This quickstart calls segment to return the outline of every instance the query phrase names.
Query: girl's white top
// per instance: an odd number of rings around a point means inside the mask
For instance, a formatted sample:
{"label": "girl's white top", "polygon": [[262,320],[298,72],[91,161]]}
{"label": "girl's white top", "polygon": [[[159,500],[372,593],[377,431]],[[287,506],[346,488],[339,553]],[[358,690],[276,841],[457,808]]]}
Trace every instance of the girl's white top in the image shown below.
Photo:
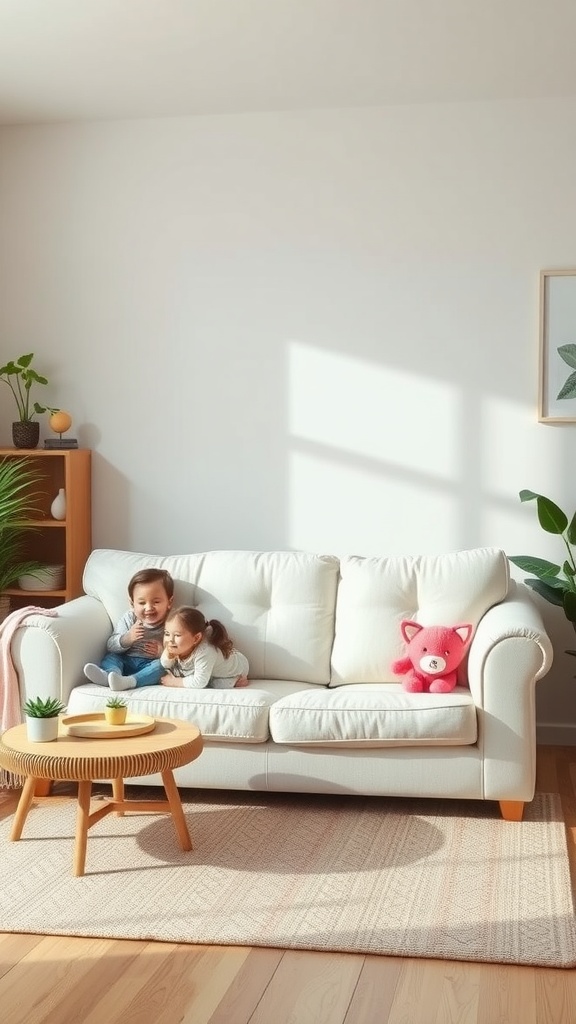
{"label": "girl's white top", "polygon": [[248,670],[247,658],[242,654],[234,649],[226,659],[220,650],[206,640],[202,641],[186,659],[170,658],[165,649],[161,656],[161,664],[175,676],[183,678],[185,688],[207,688],[212,678],[235,678],[247,674]]}

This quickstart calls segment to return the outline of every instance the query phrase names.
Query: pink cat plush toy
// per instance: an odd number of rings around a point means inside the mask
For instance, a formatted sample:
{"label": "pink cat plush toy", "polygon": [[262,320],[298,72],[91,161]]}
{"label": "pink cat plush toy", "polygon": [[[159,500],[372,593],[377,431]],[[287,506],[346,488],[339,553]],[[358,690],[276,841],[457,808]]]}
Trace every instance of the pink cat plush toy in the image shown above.
{"label": "pink cat plush toy", "polygon": [[457,684],[457,668],[465,656],[473,628],[470,623],[453,627],[435,626],[425,627],[413,621],[405,620],[401,624],[402,635],[407,644],[407,657],[394,661],[391,667],[393,672],[405,677],[402,682],[404,690],[411,692],[447,693],[453,690]]}

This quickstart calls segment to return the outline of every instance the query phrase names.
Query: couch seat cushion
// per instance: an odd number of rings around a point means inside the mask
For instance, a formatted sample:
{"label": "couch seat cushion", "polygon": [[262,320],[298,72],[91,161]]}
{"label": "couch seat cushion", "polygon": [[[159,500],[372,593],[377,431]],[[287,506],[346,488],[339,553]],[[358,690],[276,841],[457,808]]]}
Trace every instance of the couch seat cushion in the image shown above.
{"label": "couch seat cushion", "polygon": [[[176,718],[194,723],[200,730],[204,738],[216,742],[228,742],[262,743],[269,739],[269,708],[276,700],[300,691],[303,685],[295,681],[261,681],[255,680],[248,687],[230,690],[169,688],[160,685],[139,688],[122,692],[121,696],[127,700],[129,713],[150,715],[156,717]],[[107,688],[90,683],[75,687],[71,692],[67,707],[69,715],[104,711],[105,704],[111,693]]]}
{"label": "couch seat cushion", "polygon": [[345,747],[370,747],[474,744],[477,738],[477,724],[476,709],[469,690],[460,686],[448,694],[408,694],[396,683],[353,684],[333,689],[308,689],[285,696],[276,701],[270,709],[270,733],[275,743],[282,744]]}

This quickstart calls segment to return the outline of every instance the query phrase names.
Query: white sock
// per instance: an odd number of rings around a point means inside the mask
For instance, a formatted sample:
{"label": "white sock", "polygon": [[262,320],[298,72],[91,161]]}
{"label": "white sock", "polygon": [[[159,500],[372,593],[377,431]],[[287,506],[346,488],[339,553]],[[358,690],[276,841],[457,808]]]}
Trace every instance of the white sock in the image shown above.
{"label": "white sock", "polygon": [[107,681],[107,685],[109,685],[110,689],[116,692],[124,691],[129,689],[136,688],[137,684],[136,680],[134,676],[123,676],[113,671],[108,674]]}
{"label": "white sock", "polygon": [[96,664],[89,663],[84,666],[84,675],[92,682],[99,685],[107,686],[109,685],[108,674]]}

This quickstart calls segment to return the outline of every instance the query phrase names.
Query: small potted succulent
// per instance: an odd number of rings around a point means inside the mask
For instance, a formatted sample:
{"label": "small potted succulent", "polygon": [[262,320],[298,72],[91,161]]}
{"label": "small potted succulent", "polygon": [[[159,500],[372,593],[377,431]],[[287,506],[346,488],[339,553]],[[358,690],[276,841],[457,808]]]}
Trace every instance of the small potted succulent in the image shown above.
{"label": "small potted succulent", "polygon": [[7,384],[11,391],[18,410],[18,420],[12,423],[12,431],[13,441],[16,448],[31,449],[37,446],[39,438],[39,422],[33,419],[35,415],[47,412],[54,414],[60,410],[48,406],[44,407],[37,402],[32,403],[30,393],[33,385],[48,385],[48,379],[37,372],[31,365],[35,353],[28,353],[0,367],[0,380]]}
{"label": "small potted succulent", "polygon": [[127,706],[126,702],[123,698],[116,696],[112,696],[107,700],[104,712],[107,723],[111,725],[122,725],[125,723],[127,714]]}
{"label": "small potted succulent", "polygon": [[39,697],[27,699],[23,709],[26,719],[28,741],[36,742],[46,742],[56,740],[58,735],[59,715],[65,712],[66,708],[60,700],[48,697],[44,700]]}

